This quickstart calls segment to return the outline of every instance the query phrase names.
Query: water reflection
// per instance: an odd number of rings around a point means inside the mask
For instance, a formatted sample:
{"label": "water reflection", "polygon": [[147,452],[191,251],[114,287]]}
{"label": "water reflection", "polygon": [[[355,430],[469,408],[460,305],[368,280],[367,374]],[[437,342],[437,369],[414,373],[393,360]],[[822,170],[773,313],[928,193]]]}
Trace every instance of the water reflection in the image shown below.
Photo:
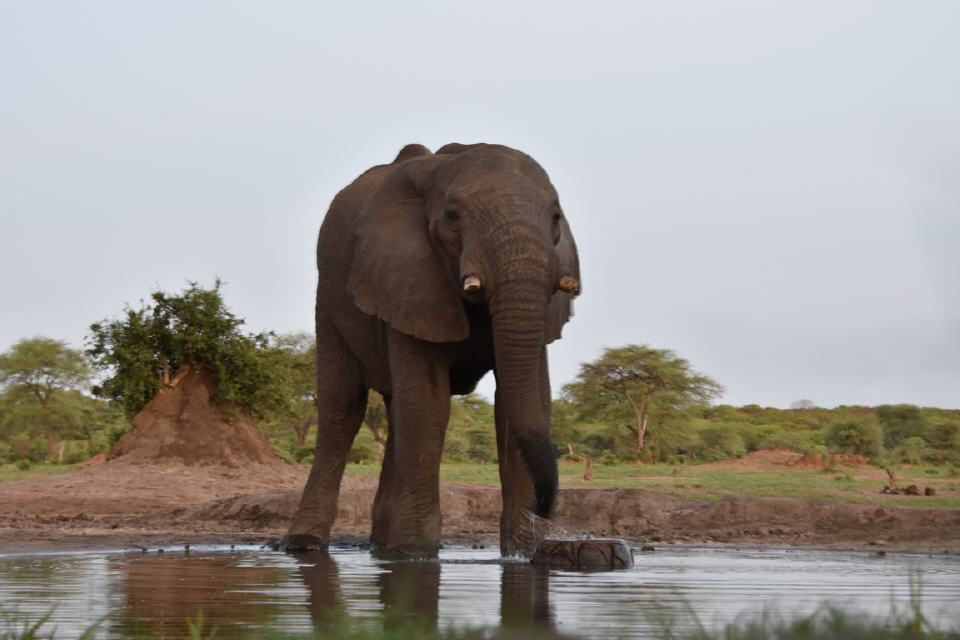
{"label": "water reflection", "polygon": [[500,590],[501,594],[500,609],[501,626],[510,629],[527,629],[534,628],[545,631],[552,631],[555,626],[554,616],[550,606],[549,591],[549,582],[550,570],[544,567],[522,564],[507,564],[502,567]]}
{"label": "water reflection", "polygon": [[341,625],[346,617],[345,601],[340,586],[340,576],[337,564],[329,555],[315,554],[309,557],[303,556],[297,559],[299,573],[309,594],[307,607],[314,626],[320,628]]}
{"label": "water reflection", "polygon": [[118,591],[124,595],[123,612],[115,627],[117,633],[139,636],[168,636],[181,637],[187,633],[187,619],[196,618],[201,611],[204,618],[216,624],[248,628],[268,624],[276,613],[274,602],[261,596],[276,590],[289,580],[285,571],[278,567],[253,565],[236,556],[212,556],[166,555],[113,558],[109,566],[119,577]]}
{"label": "water reflection", "polygon": [[389,630],[411,626],[423,631],[437,630],[441,566],[434,562],[397,562],[386,565],[386,570],[377,577],[380,590],[380,601],[384,608],[384,627]]}
{"label": "water reflection", "polygon": [[960,558],[889,555],[881,560],[864,554],[690,551],[659,552],[642,557],[634,570],[596,574],[554,571],[519,563],[499,563],[496,552],[446,549],[440,562],[384,562],[356,550],[335,550],[329,555],[290,556],[250,549],[239,552],[213,551],[140,555],[102,554],[0,558],[0,609],[17,612],[21,617],[36,620],[56,606],[49,630],[56,625],[59,637],[74,637],[106,614],[98,638],[181,637],[187,634],[187,620],[202,611],[208,631],[216,625],[219,637],[235,637],[242,631],[254,638],[265,628],[302,635],[345,625],[366,630],[412,628],[418,637],[451,628],[500,629],[509,637],[609,637],[658,637],[673,613],[677,615],[675,630],[691,624],[691,611],[710,629],[735,619],[760,615],[765,607],[776,606],[785,616],[809,613],[826,600],[878,615],[888,615],[892,599],[905,603],[910,572],[923,572],[923,604],[934,623],[954,627],[960,620],[954,604],[960,596]]}

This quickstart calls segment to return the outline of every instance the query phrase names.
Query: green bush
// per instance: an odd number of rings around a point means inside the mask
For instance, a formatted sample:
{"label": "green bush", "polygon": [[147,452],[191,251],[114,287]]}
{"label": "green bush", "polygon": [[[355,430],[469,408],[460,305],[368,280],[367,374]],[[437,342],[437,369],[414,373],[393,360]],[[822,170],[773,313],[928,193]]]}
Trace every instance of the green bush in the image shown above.
{"label": "green bush", "polygon": [[698,458],[705,460],[715,460],[743,456],[746,452],[746,445],[737,428],[730,425],[722,425],[715,427],[711,427],[701,430],[698,435],[699,443],[695,448]]}
{"label": "green bush", "polygon": [[48,448],[46,440],[43,438],[37,438],[30,442],[27,458],[34,463],[40,463],[47,459]]}
{"label": "green bush", "polygon": [[361,442],[355,442],[350,450],[348,461],[355,464],[361,464],[373,462],[376,458],[374,448],[367,443]]}
{"label": "green bush", "polygon": [[927,443],[923,438],[916,436],[912,436],[901,440],[899,445],[895,451],[895,457],[899,462],[909,464],[919,464],[923,461],[927,448]]}
{"label": "green bush", "polygon": [[32,462],[28,459],[22,459],[17,462],[16,467],[21,471],[28,471],[32,466]]}
{"label": "green bush", "polygon": [[313,447],[304,445],[305,446],[297,446],[293,451],[291,457],[295,462],[300,463],[311,464],[315,455]]}
{"label": "green bush", "polygon": [[[373,462],[378,460],[379,456],[379,448],[372,435],[368,429],[361,429],[355,438],[348,459],[350,463],[360,464]],[[312,463],[313,459],[313,451],[311,450],[309,457],[309,462]],[[305,457],[304,461],[307,461]]]}
{"label": "green bush", "polygon": [[17,457],[16,453],[12,446],[4,442],[0,441],[0,464],[14,461]]}
{"label": "green bush", "polygon": [[883,432],[878,424],[871,422],[860,422],[853,421],[836,423],[827,428],[826,443],[835,451],[856,453],[870,459],[879,459],[883,453]]}
{"label": "green bush", "polygon": [[468,460],[475,462],[493,462],[497,457],[495,434],[494,430],[483,426],[473,427],[466,430],[465,435],[467,443],[466,456]]}

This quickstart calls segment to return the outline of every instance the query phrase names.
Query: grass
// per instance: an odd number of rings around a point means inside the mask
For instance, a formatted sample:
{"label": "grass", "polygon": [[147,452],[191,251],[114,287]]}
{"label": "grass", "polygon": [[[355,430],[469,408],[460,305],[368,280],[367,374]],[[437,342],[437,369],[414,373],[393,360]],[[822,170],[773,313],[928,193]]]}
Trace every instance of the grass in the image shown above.
{"label": "grass", "polygon": [[[774,612],[767,612],[754,619],[738,620],[719,629],[707,629],[688,605],[680,616],[652,620],[658,639],[671,640],[960,640],[960,630],[939,629],[927,620],[922,611],[919,598],[915,592],[908,610],[902,611],[893,606],[890,616],[879,618],[825,604],[811,615],[787,619]],[[324,637],[333,640],[403,640],[429,637],[444,640],[468,640],[488,638],[558,638],[554,631],[533,626],[499,629],[493,632],[486,629],[434,630],[417,623],[404,622],[396,617],[389,625],[385,616],[383,629],[358,628],[346,620],[333,625],[318,627],[311,633],[291,634],[280,629],[230,630],[229,637],[275,639],[317,640]],[[6,629],[0,628],[0,640],[54,640],[63,636],[47,630],[52,611],[35,620],[15,614],[0,614]],[[205,621],[202,611],[185,621],[186,634],[181,637],[191,640],[209,640],[226,636],[219,633],[220,628]],[[82,640],[92,637],[104,621],[100,620],[76,637]],[[571,634],[563,634],[567,638],[577,638]],[[132,638],[144,637],[133,633]]]}
{"label": "grass", "polygon": [[[623,464],[613,465],[593,464],[593,481],[583,481],[584,464],[561,462],[559,466],[561,488],[636,488],[674,496],[716,501],[733,496],[786,497],[923,508],[960,508],[960,496],[955,483],[936,478],[923,467],[903,467],[896,470],[899,485],[935,486],[939,496],[897,496],[879,494],[886,481],[873,467],[823,471],[816,468],[791,468],[787,470],[751,470],[721,469],[708,465],[651,465]],[[441,477],[443,481],[482,484],[499,484],[497,464],[446,463],[441,466]],[[347,475],[378,477],[380,469],[377,464],[352,464],[347,467]]]}
{"label": "grass", "polygon": [[16,463],[9,463],[0,465],[0,482],[22,479],[38,475],[54,475],[66,473],[76,470],[76,465],[41,463],[36,463],[31,465],[26,469],[20,469]]}
{"label": "grass", "polygon": [[[593,480],[583,481],[584,464],[561,461],[559,465],[561,488],[636,488],[673,496],[714,501],[736,496],[787,497],[921,508],[960,508],[960,485],[945,468],[905,465],[896,469],[899,487],[911,484],[936,487],[938,496],[911,496],[883,495],[878,492],[886,482],[885,475],[873,466],[855,469],[841,468],[825,471],[815,468],[790,468],[767,470],[724,469],[709,465],[593,464]],[[441,477],[443,481],[479,484],[499,484],[498,465],[491,463],[444,463],[441,467]],[[75,470],[75,465],[35,464],[25,471],[11,463],[0,465],[0,482],[15,480],[37,475],[57,475]],[[346,471],[347,475],[379,477],[379,464],[349,464]]]}

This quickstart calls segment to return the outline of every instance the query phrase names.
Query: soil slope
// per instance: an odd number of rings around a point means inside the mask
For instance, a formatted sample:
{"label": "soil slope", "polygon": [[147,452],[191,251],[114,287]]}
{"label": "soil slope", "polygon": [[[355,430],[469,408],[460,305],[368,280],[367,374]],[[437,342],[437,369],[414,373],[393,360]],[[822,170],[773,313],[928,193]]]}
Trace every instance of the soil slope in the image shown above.
{"label": "soil slope", "polygon": [[[0,484],[0,552],[85,546],[145,546],[189,542],[260,542],[283,534],[297,505],[306,474],[304,467],[280,466],[267,473],[180,465],[132,465],[119,460],[69,474],[39,477]],[[586,530],[595,535],[616,535],[637,543],[717,544],[875,548],[960,552],[960,509],[918,509],[793,499],[740,497],[713,502],[675,498],[637,489],[571,489],[561,491],[553,533],[577,535]],[[444,483],[441,494],[444,534],[446,541],[496,543],[500,506],[499,488],[493,486]],[[370,529],[370,512],[376,486],[374,479],[356,477],[344,479],[334,537],[342,539],[366,539]]]}

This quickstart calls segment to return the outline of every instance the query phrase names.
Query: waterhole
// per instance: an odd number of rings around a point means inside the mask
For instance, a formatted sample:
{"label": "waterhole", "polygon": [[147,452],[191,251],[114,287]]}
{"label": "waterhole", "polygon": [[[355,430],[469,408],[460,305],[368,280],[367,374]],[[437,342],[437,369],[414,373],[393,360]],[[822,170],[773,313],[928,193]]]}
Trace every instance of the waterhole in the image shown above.
{"label": "waterhole", "polygon": [[660,550],[636,554],[636,566],[628,571],[585,573],[542,569],[519,561],[501,561],[496,551],[445,548],[437,562],[393,562],[377,560],[364,550],[332,549],[328,555],[291,556],[253,548],[196,548],[180,550],[0,556],[0,608],[10,620],[36,620],[51,611],[49,631],[56,627],[56,638],[73,638],[99,620],[95,638],[181,637],[202,611],[204,629],[218,628],[217,637],[270,630],[296,634],[346,624],[374,629],[413,625],[424,630],[517,628],[585,638],[657,637],[666,625],[681,629],[698,623],[708,628],[773,611],[786,618],[811,612],[826,602],[881,617],[909,607],[912,579],[920,584],[923,611],[936,624],[954,629],[960,624],[960,557],[944,555],[846,553],[814,551],[755,551],[707,549]]}

